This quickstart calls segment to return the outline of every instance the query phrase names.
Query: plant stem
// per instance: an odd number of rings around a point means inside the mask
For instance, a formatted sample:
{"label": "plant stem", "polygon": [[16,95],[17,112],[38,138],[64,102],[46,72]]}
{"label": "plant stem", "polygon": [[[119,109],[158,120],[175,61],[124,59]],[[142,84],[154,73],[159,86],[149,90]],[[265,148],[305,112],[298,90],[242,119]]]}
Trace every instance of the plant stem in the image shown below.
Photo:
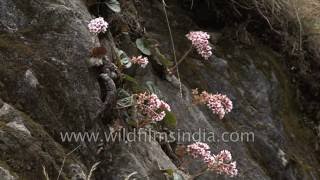
{"label": "plant stem", "polygon": [[100,14],[100,6],[101,2],[98,1],[97,4],[98,4],[97,8],[98,18]]}
{"label": "plant stem", "polygon": [[190,47],[186,52],[175,65],[175,66],[171,68],[171,72],[172,71],[176,68],[178,68],[179,64],[184,61],[191,51],[192,51],[193,47],[191,45]]}
{"label": "plant stem", "polygon": [[[175,48],[173,37],[172,31],[171,29],[169,20],[168,15],[166,9],[166,5],[165,0],[162,0],[162,2],[164,13],[166,18],[166,22],[167,24],[170,37],[172,48],[175,64],[177,64],[177,60]],[[179,72],[179,70],[177,67],[177,76],[179,83],[179,89],[181,98],[183,97],[182,90],[182,85]]]}

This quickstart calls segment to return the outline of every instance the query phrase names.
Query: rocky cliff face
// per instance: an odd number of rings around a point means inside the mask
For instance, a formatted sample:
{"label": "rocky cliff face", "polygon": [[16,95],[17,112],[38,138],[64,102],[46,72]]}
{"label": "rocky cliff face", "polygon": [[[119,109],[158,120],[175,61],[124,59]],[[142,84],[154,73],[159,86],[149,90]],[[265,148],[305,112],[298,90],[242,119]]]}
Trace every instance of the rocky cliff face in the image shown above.
{"label": "rocky cliff face", "polygon": [[[114,14],[103,7],[99,11],[110,23],[112,35],[95,38],[87,29],[88,22],[98,13],[95,8],[88,8],[88,2],[59,0],[6,0],[0,2],[0,99],[0,179],[44,179],[43,166],[51,179],[55,179],[58,175],[62,179],[84,179],[93,164],[101,161],[92,179],[122,179],[134,172],[138,173],[134,176],[152,179],[166,179],[160,169],[177,169],[178,163],[174,153],[177,142],[166,144],[153,140],[149,142],[62,142],[60,132],[109,132],[113,121],[119,118],[112,104],[105,105],[109,99],[104,100],[101,96],[104,91],[94,70],[87,65],[91,48],[100,44],[107,47],[109,60],[117,62],[112,50],[114,45],[123,50],[129,55],[138,55],[139,51],[134,43],[135,39],[142,36],[157,42],[158,52],[152,46],[151,64],[145,69],[127,70],[130,75],[135,77],[141,86],[150,86],[171,105],[172,109],[178,120],[178,126],[171,131],[197,131],[200,127],[214,133],[220,140],[224,132],[254,132],[254,142],[215,142],[210,144],[214,153],[224,149],[230,150],[238,164],[239,176],[232,179],[320,179],[319,160],[314,148],[315,136],[303,123],[306,117],[299,110],[294,88],[284,65],[286,59],[262,44],[247,32],[236,32],[227,28],[220,31],[213,31],[209,29],[201,29],[209,32],[215,45],[214,58],[204,62],[194,52],[179,67],[182,82],[183,98],[179,98],[179,86],[173,78],[164,74],[163,66],[159,64],[159,53],[172,60],[171,44],[161,2],[157,0],[139,1],[121,1],[122,10],[121,14]],[[197,20],[190,18],[189,13],[183,9],[179,1],[168,2],[168,13],[171,24],[178,57],[181,57],[189,45],[184,36],[190,30],[198,30]],[[194,88],[204,89],[210,92],[220,92],[228,95],[234,103],[234,109],[224,120],[220,120],[204,107],[192,105],[191,92]],[[197,179],[229,179],[210,172]],[[128,87],[128,83],[114,80],[118,88]],[[191,174],[198,169],[196,162],[190,169]],[[100,116],[101,111],[109,111],[105,116]],[[236,37],[242,37],[246,42],[240,40]]]}

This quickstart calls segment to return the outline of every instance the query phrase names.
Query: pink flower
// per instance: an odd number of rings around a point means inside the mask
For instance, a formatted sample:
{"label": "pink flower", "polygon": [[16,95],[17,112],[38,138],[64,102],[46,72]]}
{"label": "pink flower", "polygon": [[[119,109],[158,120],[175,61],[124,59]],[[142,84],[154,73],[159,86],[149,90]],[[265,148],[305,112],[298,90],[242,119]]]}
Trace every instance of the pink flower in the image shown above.
{"label": "pink flower", "polygon": [[214,171],[219,174],[225,174],[231,177],[233,177],[237,175],[238,173],[238,171],[236,167],[236,162],[230,162],[232,161],[232,157],[231,153],[227,150],[223,150],[217,155],[213,156],[214,158],[210,159],[212,160],[207,162],[207,163],[209,170]]}
{"label": "pink flower", "polygon": [[143,68],[145,68],[149,62],[147,57],[137,56],[139,57],[133,57],[131,58],[131,62],[134,64],[138,64],[139,65]]}
{"label": "pink flower", "polygon": [[205,91],[203,91],[200,95],[201,98],[212,111],[213,113],[218,115],[219,117],[219,119],[223,119],[225,115],[226,114],[230,112],[233,108],[233,104],[231,100],[225,95],[219,94],[210,94]]}
{"label": "pink flower", "polygon": [[232,156],[230,152],[227,150],[223,150],[217,155],[216,155],[215,159],[220,162],[230,162],[232,160]]}
{"label": "pink flower", "polygon": [[92,33],[97,34],[103,32],[101,33],[105,33],[106,32],[108,27],[108,23],[101,17],[97,17],[99,18],[92,19],[88,25],[89,31]]}
{"label": "pink flower", "polygon": [[151,118],[153,121],[159,121],[163,120],[166,114],[164,111],[161,111],[161,112],[157,114],[156,112]]}
{"label": "pink flower", "polygon": [[205,143],[199,142],[197,142],[187,146],[187,152],[194,158],[198,158],[207,159],[211,157],[211,152],[209,151],[210,147]]}
{"label": "pink flower", "polygon": [[186,36],[192,43],[192,44],[196,49],[198,53],[199,54],[206,60],[208,60],[209,57],[212,56],[212,48],[210,47],[208,39],[210,39],[210,35],[208,33],[201,31],[190,31]]}
{"label": "pink flower", "polygon": [[218,174],[225,174],[231,177],[234,177],[238,175],[238,171],[236,167],[236,163],[235,161],[230,163],[226,162],[213,161],[213,162],[208,163],[208,167],[210,171],[213,171],[217,173]]}
{"label": "pink flower", "polygon": [[230,162],[232,161],[232,157],[231,153],[227,150],[223,150],[217,155],[211,155],[210,148],[207,143],[197,142],[192,144],[188,145],[186,150],[190,156],[194,158],[198,158],[204,162],[207,166],[209,171],[213,171],[219,174],[225,174],[231,177],[237,176],[238,172],[238,171],[236,167],[236,162]]}
{"label": "pink flower", "polygon": [[165,102],[161,100],[154,94],[153,94],[142,93],[137,95],[136,104],[137,104],[137,108],[140,112],[142,114],[154,121],[162,121],[166,114],[165,110],[166,111],[171,111],[171,109],[169,105]]}

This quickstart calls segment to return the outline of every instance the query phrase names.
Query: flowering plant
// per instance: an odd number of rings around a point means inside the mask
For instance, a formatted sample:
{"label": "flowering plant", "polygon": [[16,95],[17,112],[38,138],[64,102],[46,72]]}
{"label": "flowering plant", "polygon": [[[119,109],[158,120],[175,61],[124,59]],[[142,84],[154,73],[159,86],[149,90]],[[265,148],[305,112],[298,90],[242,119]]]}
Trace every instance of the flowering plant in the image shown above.
{"label": "flowering plant", "polygon": [[197,142],[187,146],[186,149],[187,154],[194,158],[202,160],[202,162],[207,165],[206,166],[205,171],[202,171],[196,175],[198,176],[202,174],[207,171],[207,170],[216,172],[218,174],[223,174],[227,175],[231,177],[238,175],[238,171],[236,167],[236,163],[234,160],[232,163],[232,157],[231,153],[227,150],[223,150],[219,153],[217,155],[211,154],[210,148],[207,143]]}
{"label": "flowering plant", "polygon": [[143,93],[139,93],[141,94],[137,94],[136,103],[137,108],[139,112],[149,118],[153,121],[159,121],[163,120],[166,115],[166,111],[169,111],[170,113],[171,109],[170,106],[165,102],[159,99],[157,95],[153,94]]}
{"label": "flowering plant", "polygon": [[210,45],[209,44],[210,35],[208,33],[201,31],[190,31],[186,36],[192,43],[192,44],[196,49],[199,54],[206,60],[208,60],[211,55],[212,57],[212,49]]}
{"label": "flowering plant", "polygon": [[180,63],[184,61],[189,54],[193,49],[194,47],[197,51],[199,55],[200,54],[205,60],[208,60],[212,55],[212,48],[209,43],[210,36],[208,33],[201,31],[192,31],[187,34],[186,35],[187,39],[189,39],[190,40],[192,44],[190,47],[174,66],[168,71],[171,72],[180,64]]}
{"label": "flowering plant", "polygon": [[233,177],[237,175],[238,173],[238,171],[236,167],[236,163],[235,161],[231,162],[232,161],[232,157],[230,152],[226,150],[222,150],[219,154],[215,155],[212,156],[211,160],[207,162],[209,170],[212,171],[216,172],[219,174],[225,174],[231,177]]}
{"label": "flowering plant", "polygon": [[205,159],[210,156],[210,150],[209,152],[210,147],[205,143],[199,142],[197,142],[187,146],[187,151],[189,154],[190,155],[194,158],[201,158]]}
{"label": "flowering plant", "polygon": [[89,30],[90,32],[95,34],[104,33],[106,32],[109,24],[101,17],[97,17],[99,18],[92,19],[88,25]]}
{"label": "flowering plant", "polygon": [[138,56],[138,57],[133,56],[131,59],[131,61],[133,64],[137,64],[141,66],[143,68],[145,68],[149,62],[147,57]]}
{"label": "flowering plant", "polygon": [[223,119],[225,115],[225,114],[230,113],[233,108],[233,104],[231,100],[225,95],[219,94],[211,94],[205,91],[199,94],[198,90],[196,89],[195,89],[192,91],[194,103],[199,104],[205,104],[211,109],[213,113],[218,115],[219,119]]}

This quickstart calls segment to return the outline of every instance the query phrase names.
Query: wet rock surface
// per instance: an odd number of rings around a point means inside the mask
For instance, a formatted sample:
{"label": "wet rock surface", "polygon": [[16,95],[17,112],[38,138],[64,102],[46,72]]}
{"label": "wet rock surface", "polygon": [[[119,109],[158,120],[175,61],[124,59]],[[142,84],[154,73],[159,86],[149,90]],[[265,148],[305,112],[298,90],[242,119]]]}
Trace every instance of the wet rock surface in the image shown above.
{"label": "wet rock surface", "polygon": [[[54,178],[58,176],[64,157],[80,144],[61,142],[60,132],[84,131],[109,132],[109,125],[101,119],[96,118],[103,104],[98,79],[89,69],[87,63],[90,50],[96,43],[86,27],[91,17],[83,1],[73,2],[62,0],[29,1],[25,0],[15,1],[9,0],[0,3],[1,8],[0,26],[0,176],[9,179],[37,179],[43,176],[42,167],[45,166],[49,176]],[[161,97],[169,103],[178,120],[177,130],[195,132],[200,128],[215,133],[218,140],[210,145],[214,154],[223,149],[230,150],[239,167],[240,175],[233,179],[319,179],[319,159],[314,151],[315,135],[302,123],[305,116],[299,109],[294,90],[284,66],[285,59],[257,41],[252,46],[244,45],[234,40],[233,31],[227,29],[218,33],[206,29],[213,36],[212,42],[216,44],[215,56],[208,61],[203,61],[194,51],[179,67],[183,85],[183,98],[179,98],[179,90],[176,83],[172,83],[162,73],[162,68],[157,64],[155,55],[150,57],[151,63],[146,69],[138,69],[134,72],[129,72],[137,78],[142,86],[154,86]],[[160,169],[176,168],[177,163],[162,145],[154,140],[150,142],[125,142],[106,144],[98,142],[80,142],[81,147],[68,157],[60,179],[84,177],[95,162],[101,162],[95,173],[94,179],[122,179],[136,171],[135,177],[148,177],[152,179],[166,179]],[[160,1],[152,0],[140,2],[127,1],[127,11],[136,11],[136,18],[142,19],[148,37],[158,41],[160,52],[172,60],[168,31]],[[192,105],[191,91],[194,87],[214,93],[219,92],[228,95],[234,103],[234,110],[221,121],[205,107]],[[190,30],[200,29],[176,1],[172,1],[168,6],[168,12],[173,31],[178,57],[182,56],[188,45],[185,35]],[[221,142],[223,132],[254,132],[254,142]],[[131,34],[118,44],[128,55],[137,55],[138,50],[130,40],[136,36]],[[228,178],[211,173],[199,177],[198,179],[228,179]],[[195,172],[199,167],[193,163],[189,172]],[[103,151],[98,149],[103,145]]]}

